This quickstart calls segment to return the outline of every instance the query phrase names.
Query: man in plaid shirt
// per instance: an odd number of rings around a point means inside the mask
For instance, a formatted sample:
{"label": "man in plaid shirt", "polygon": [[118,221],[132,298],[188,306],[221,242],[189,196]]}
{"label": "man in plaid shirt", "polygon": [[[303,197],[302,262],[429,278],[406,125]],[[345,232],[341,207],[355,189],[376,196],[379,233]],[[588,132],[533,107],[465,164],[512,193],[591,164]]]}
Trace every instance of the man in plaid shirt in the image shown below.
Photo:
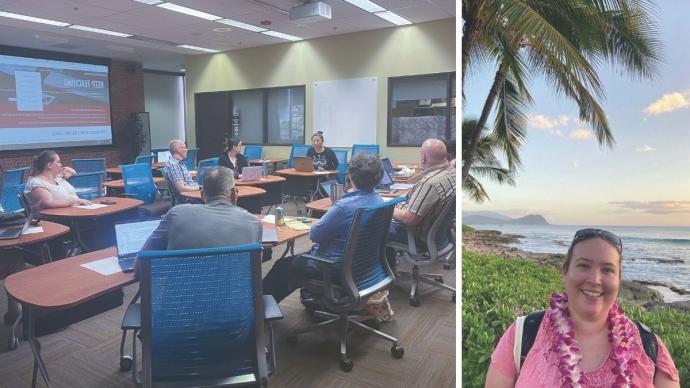
{"label": "man in plaid shirt", "polygon": [[169,142],[169,149],[172,156],[165,163],[166,174],[169,182],[173,185],[173,189],[175,193],[180,193],[190,191],[196,191],[200,189],[199,185],[192,179],[183,160],[186,159],[188,150],[186,144],[181,139],[174,139]]}

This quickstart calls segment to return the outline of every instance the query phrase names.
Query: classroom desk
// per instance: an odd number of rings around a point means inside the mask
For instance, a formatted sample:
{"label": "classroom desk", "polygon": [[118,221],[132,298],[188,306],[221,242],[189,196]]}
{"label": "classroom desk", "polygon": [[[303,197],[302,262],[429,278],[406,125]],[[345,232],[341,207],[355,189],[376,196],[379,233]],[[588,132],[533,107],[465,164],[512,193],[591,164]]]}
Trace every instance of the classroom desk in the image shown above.
{"label": "classroom desk", "polygon": [[116,203],[96,209],[86,209],[72,206],[72,207],[45,209],[41,211],[41,215],[49,217],[67,219],[70,223],[70,228],[73,234],[74,240],[73,248],[80,247],[85,253],[88,249],[83,241],[82,242],[78,223],[80,219],[98,218],[124,212],[138,207],[142,205],[143,201],[131,198],[115,197],[102,197],[91,202],[95,203],[100,203],[105,200],[109,200]]}
{"label": "classroom desk", "polygon": [[[262,244],[266,247],[271,248],[287,242],[286,247],[280,258],[284,258],[289,251],[293,256],[294,254],[295,239],[308,235],[311,230],[295,230],[285,225],[280,226],[276,226],[278,238],[278,242],[269,244]],[[305,225],[311,226],[318,219],[310,218],[311,222]],[[263,222],[261,223],[265,226],[272,226],[275,224]],[[259,214],[257,216],[261,221],[266,216]],[[291,220],[296,219],[293,217],[286,217],[286,220]]]}
{"label": "classroom desk", "polygon": [[[245,209],[251,213],[261,213],[261,198],[257,197],[266,195],[266,190],[251,186],[237,186],[238,192],[238,198],[237,205]],[[202,202],[201,191],[189,191],[178,194],[182,197],[194,201],[192,202],[200,203]]]}
{"label": "classroom desk", "polygon": [[268,158],[263,160],[255,159],[249,161],[251,166],[261,166],[264,162],[268,162],[268,168],[270,173],[274,173],[278,169],[279,165],[287,165],[289,158]]}
{"label": "classroom desk", "polygon": [[[23,234],[19,238],[13,239],[0,240],[0,249],[11,249],[34,244],[43,244],[52,239],[69,233],[70,229],[68,226],[48,221],[41,221],[37,226],[43,227],[43,233]],[[49,261],[52,261],[49,255]]]}
{"label": "classroom desk", "polygon": [[120,272],[105,276],[80,266],[82,264],[117,255],[116,248],[112,247],[106,249],[92,252],[68,258],[26,270],[9,276],[5,281],[5,286],[7,293],[16,299],[22,306],[22,313],[26,323],[27,332],[25,333],[35,359],[32,386],[35,387],[37,369],[47,386],[51,387],[49,377],[41,355],[40,345],[35,335],[35,311],[54,311],[76,306],[112,291],[119,289],[136,282],[133,272],[125,273]]}
{"label": "classroom desk", "polygon": [[282,196],[283,192],[283,185],[287,178],[273,175],[268,175],[260,180],[249,181],[245,181],[241,179],[234,181],[237,187],[250,186],[259,187],[266,190],[266,195],[261,198],[261,206],[271,206],[281,204],[283,200]]}
{"label": "classroom desk", "polygon": [[[327,197],[307,203],[305,206],[309,212],[310,217],[316,215],[320,216],[316,218],[318,218],[329,210],[332,205],[331,199]],[[406,195],[409,190],[397,190],[387,193],[380,193],[381,197],[385,200],[389,200],[396,197]]]}
{"label": "classroom desk", "polygon": [[[297,195],[299,196],[307,194],[308,200],[310,202],[314,200],[319,191],[319,184],[323,178],[327,179],[331,176],[337,175],[337,171],[332,170],[309,172],[300,172],[292,168],[276,170],[276,174],[285,176],[287,179],[285,190],[289,195]],[[314,190],[309,193],[309,188],[313,186]]]}

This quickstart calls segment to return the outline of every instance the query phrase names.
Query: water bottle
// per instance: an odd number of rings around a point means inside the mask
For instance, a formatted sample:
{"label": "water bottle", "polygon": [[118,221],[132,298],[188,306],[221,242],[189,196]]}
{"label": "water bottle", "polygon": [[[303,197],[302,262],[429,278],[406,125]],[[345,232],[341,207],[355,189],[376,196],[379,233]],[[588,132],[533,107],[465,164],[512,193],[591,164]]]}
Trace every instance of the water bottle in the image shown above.
{"label": "water bottle", "polygon": [[262,178],[266,178],[268,174],[268,162],[264,161],[262,161]]}

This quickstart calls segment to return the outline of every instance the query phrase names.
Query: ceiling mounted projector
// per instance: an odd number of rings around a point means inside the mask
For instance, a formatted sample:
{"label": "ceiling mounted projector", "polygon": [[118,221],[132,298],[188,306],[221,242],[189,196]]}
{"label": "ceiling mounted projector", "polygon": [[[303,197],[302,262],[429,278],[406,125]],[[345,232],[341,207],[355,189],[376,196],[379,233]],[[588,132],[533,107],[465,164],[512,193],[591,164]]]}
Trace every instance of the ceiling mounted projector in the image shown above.
{"label": "ceiling mounted projector", "polygon": [[324,21],[331,19],[331,6],[327,3],[315,1],[317,2],[310,2],[295,6],[289,10],[289,17],[291,21],[296,21],[300,23],[312,23]]}

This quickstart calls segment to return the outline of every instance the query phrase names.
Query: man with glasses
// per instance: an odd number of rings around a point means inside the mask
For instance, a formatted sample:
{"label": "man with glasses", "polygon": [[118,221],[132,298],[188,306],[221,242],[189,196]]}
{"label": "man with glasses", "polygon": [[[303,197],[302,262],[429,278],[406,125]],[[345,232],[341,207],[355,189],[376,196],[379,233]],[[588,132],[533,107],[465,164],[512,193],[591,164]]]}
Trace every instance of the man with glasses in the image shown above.
{"label": "man with glasses", "polygon": [[177,194],[184,192],[199,190],[199,186],[191,177],[184,161],[187,157],[188,150],[186,144],[181,139],[174,139],[169,142],[169,149],[171,156],[165,164],[165,173],[172,191]]}

